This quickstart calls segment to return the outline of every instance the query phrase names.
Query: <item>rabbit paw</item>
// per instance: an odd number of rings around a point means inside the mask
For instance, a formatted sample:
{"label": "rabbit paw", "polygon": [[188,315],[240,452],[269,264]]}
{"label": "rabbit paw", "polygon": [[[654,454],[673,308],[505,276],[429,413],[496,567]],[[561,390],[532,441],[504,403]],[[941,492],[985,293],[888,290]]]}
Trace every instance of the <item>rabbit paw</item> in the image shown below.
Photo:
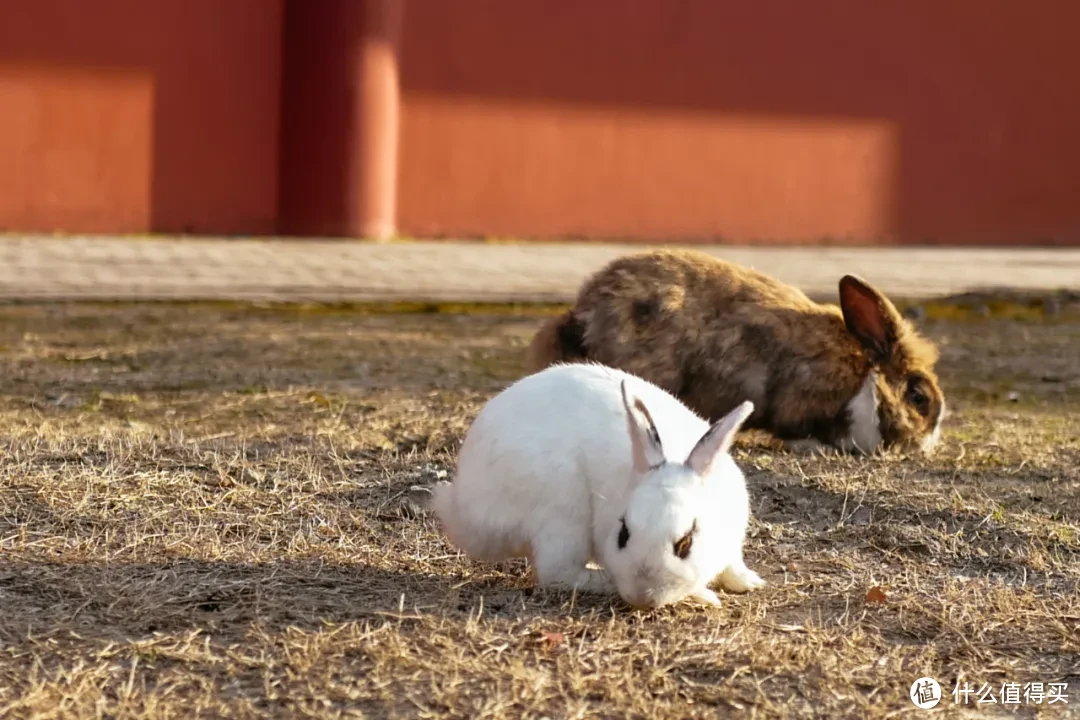
{"label": "rabbit paw", "polygon": [[741,561],[728,567],[719,578],[719,582],[725,590],[737,593],[743,593],[763,587],[767,583],[757,573],[750,569]]}
{"label": "rabbit paw", "polygon": [[689,595],[691,598],[705,605],[716,607],[721,606],[721,601],[715,592],[707,588],[703,588]]}
{"label": "rabbit paw", "polygon": [[824,444],[817,440],[812,438],[789,440],[784,442],[784,446],[787,451],[792,454],[802,456],[825,456],[837,454],[837,450],[832,446]]}

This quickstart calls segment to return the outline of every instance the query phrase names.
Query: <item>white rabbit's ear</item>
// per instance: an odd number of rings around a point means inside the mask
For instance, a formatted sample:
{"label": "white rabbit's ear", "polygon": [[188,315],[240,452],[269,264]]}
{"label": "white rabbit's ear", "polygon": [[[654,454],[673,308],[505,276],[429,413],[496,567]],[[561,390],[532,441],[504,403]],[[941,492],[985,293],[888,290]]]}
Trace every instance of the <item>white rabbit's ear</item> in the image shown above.
{"label": "white rabbit's ear", "polygon": [[621,381],[621,392],[627,419],[627,427],[631,442],[633,466],[637,474],[642,474],[665,463],[665,458],[659,435],[650,413],[641,399],[629,394],[626,379]]}
{"label": "white rabbit's ear", "polygon": [[712,425],[699,440],[689,455],[686,463],[698,476],[703,477],[708,475],[715,459],[729,450],[733,443],[738,430],[753,412],[754,406],[751,401],[744,401],[725,416]]}

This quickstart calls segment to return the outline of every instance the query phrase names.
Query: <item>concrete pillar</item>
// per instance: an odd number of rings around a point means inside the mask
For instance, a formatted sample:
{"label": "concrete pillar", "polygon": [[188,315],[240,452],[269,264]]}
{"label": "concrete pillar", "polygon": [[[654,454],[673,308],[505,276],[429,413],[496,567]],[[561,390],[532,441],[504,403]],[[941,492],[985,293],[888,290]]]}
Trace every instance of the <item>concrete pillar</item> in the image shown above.
{"label": "concrete pillar", "polygon": [[395,233],[400,94],[399,90],[398,57],[404,0],[363,0],[365,31],[357,49],[355,68],[358,90],[354,103],[356,173],[353,188],[356,203],[355,222],[360,235],[376,239],[387,239]]}
{"label": "concrete pillar", "polygon": [[285,13],[279,211],[279,229],[283,234],[358,237],[386,239],[395,233],[399,110],[398,59],[404,0],[287,0]]}

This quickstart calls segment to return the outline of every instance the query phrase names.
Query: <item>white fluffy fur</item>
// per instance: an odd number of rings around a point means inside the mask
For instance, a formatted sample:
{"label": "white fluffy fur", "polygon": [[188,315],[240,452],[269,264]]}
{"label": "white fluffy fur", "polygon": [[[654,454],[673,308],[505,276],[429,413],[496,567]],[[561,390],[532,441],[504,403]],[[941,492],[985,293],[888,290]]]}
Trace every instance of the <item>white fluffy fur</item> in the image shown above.
{"label": "white fluffy fur", "polygon": [[839,451],[871,454],[878,449],[882,441],[878,411],[879,399],[876,387],[877,373],[872,371],[867,377],[859,391],[849,402],[847,407],[850,415],[850,425],[848,434],[837,442],[835,448],[831,445],[827,445],[814,438],[799,439],[786,441],[784,446],[791,452],[801,454],[816,454]]}
{"label": "white fluffy fur", "polygon": [[851,400],[848,405],[850,424],[848,436],[840,440],[840,449],[846,452],[855,450],[864,454],[870,454],[876,451],[882,442],[882,437],[878,412],[879,400],[876,386],[878,375],[872,371],[868,375],[859,391]]}
{"label": "white fluffy fur", "polygon": [[943,399],[932,433],[923,438],[921,442],[921,448],[924,453],[929,453],[933,451],[940,440],[941,432],[941,426],[946,413],[946,405]]}
{"label": "white fluffy fur", "polygon": [[[753,406],[748,403],[717,423],[717,431],[706,435],[710,426],[670,394],[638,377],[596,364],[555,365],[518,381],[492,399],[477,416],[462,444],[454,483],[442,482],[435,486],[432,506],[450,540],[473,559],[494,561],[523,556],[530,558],[539,584],[574,587],[582,591],[617,592],[632,606],[655,607],[693,597],[710,605],[720,602],[708,584],[718,578],[727,590],[743,592],[765,584],[743,561],[743,544],[750,514],[745,478],[728,453],[730,442]],[[659,433],[663,453],[645,446],[648,465],[659,456],[662,464],[639,475],[634,469],[632,437],[648,442],[645,415],[625,410],[621,381],[626,380],[632,408],[635,396],[642,400]],[[696,522],[697,530],[688,559],[678,559],[672,547]],[[625,518],[630,538],[622,550],[616,544]],[[603,569],[585,567],[592,560]]]}

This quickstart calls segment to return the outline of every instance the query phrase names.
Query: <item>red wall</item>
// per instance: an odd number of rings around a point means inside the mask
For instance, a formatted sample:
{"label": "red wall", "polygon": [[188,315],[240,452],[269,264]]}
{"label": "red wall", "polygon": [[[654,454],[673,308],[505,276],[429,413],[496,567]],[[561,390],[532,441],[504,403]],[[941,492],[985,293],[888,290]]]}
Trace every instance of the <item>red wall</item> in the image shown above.
{"label": "red wall", "polygon": [[84,232],[146,232],[273,233],[277,214],[277,162],[282,0],[0,0],[0,229]]}
{"label": "red wall", "polygon": [[817,0],[453,0],[0,0],[0,229],[129,232],[358,234],[396,222],[400,233],[417,236],[576,237],[755,242],[1080,243],[1080,42],[1080,4],[1072,0]]}
{"label": "red wall", "polygon": [[498,0],[409,0],[402,43],[402,116],[398,226],[406,234],[562,236],[566,235],[725,238],[741,241],[835,241],[989,243],[1080,242],[1080,4],[1072,0],[819,0],[810,3],[787,0],[549,0],[531,2]]}

